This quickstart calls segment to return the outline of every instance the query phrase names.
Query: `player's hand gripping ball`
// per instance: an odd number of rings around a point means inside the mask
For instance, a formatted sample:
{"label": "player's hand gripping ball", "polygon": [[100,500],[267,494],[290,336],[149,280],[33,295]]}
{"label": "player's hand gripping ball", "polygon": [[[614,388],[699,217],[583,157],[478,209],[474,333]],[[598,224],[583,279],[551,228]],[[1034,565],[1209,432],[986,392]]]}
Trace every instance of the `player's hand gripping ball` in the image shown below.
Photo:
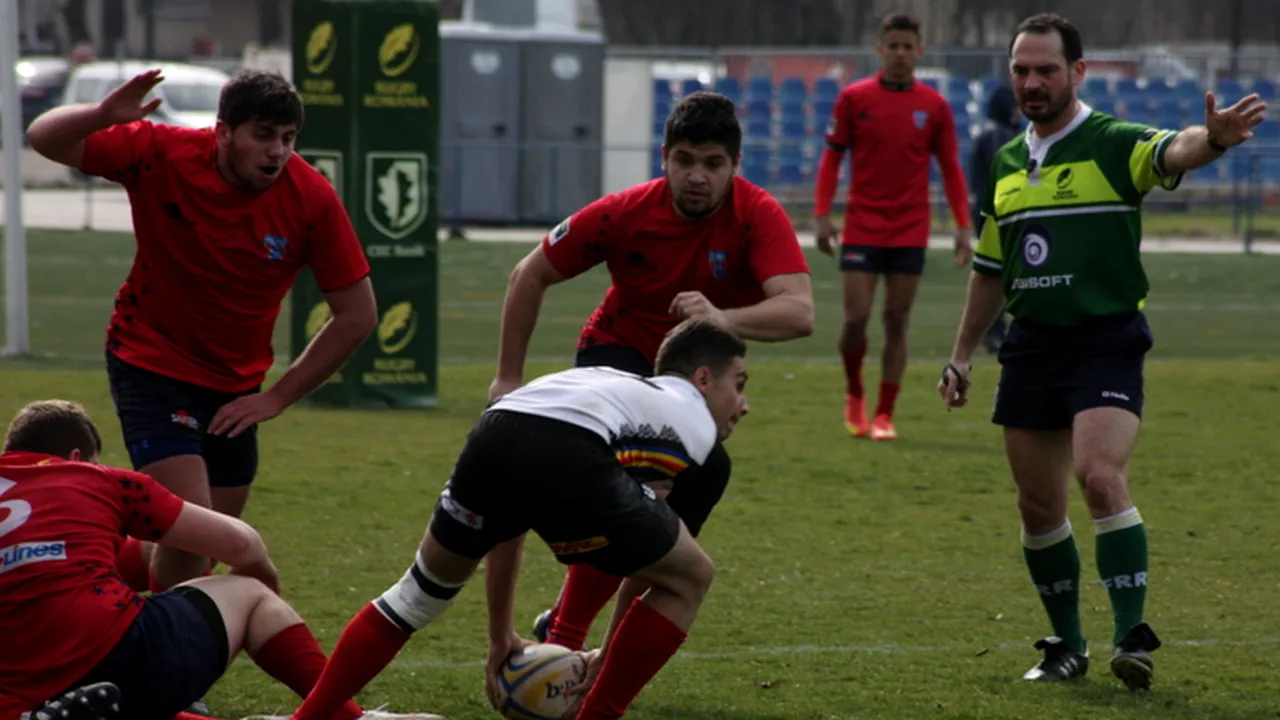
{"label": "player's hand gripping ball", "polygon": [[503,665],[499,677],[501,694],[499,708],[500,714],[509,720],[560,720],[579,697],[576,693],[572,694],[566,691],[580,684],[586,675],[586,664],[581,654],[555,644],[536,644],[514,652]]}

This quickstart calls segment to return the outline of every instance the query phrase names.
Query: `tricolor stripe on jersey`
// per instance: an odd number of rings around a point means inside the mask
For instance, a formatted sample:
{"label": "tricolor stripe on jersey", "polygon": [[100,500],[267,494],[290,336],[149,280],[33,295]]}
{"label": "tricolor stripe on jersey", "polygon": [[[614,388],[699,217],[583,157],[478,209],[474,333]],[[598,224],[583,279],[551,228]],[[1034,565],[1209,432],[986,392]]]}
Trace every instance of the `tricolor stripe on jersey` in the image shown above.
{"label": "tricolor stripe on jersey", "polygon": [[632,475],[644,479],[671,479],[687,468],[691,463],[691,458],[682,449],[638,443],[623,445],[616,450],[616,456],[620,464]]}

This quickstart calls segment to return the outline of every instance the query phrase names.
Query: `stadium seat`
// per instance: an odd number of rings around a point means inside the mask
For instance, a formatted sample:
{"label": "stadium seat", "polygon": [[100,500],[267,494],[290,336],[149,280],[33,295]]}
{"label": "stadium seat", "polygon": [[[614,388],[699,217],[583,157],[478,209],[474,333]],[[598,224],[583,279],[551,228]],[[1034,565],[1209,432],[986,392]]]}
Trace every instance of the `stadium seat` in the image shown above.
{"label": "stadium seat", "polygon": [[[784,117],[781,124],[781,137],[786,140],[797,141],[808,138],[808,130],[804,117]],[[795,143],[798,147],[799,143]]]}
{"label": "stadium seat", "polygon": [[1087,103],[1093,107],[1096,111],[1115,116],[1118,111],[1116,100],[1110,97],[1099,97]]}
{"label": "stadium seat", "polygon": [[1254,81],[1252,91],[1257,93],[1265,100],[1275,100],[1277,97],[1277,87],[1275,81],[1265,78],[1259,78]]}
{"label": "stadium seat", "polygon": [[1170,85],[1164,78],[1147,77],[1146,82],[1145,91],[1155,99],[1159,99],[1167,95],[1172,95],[1174,92],[1174,86]]}
{"label": "stadium seat", "polygon": [[771,78],[763,76],[753,76],[748,81],[746,96],[750,100],[772,100],[774,93],[774,89]]}
{"label": "stadium seat", "polygon": [[772,105],[768,99],[749,98],[746,102],[746,111],[748,118],[759,118],[770,119],[772,116]]}
{"label": "stadium seat", "polygon": [[661,78],[654,78],[653,90],[655,99],[664,97],[670,99],[673,95],[672,85],[669,80]]}
{"label": "stadium seat", "polygon": [[946,97],[954,103],[958,101],[963,102],[967,102],[972,99],[972,92],[969,79],[964,77],[950,77],[947,82],[946,89]]}
{"label": "stadium seat", "polygon": [[1185,100],[1193,98],[1197,98],[1202,95],[1201,88],[1198,81],[1193,78],[1181,78],[1177,83],[1175,89],[1176,93],[1180,98]]}
{"label": "stadium seat", "polygon": [[777,183],[780,185],[786,185],[791,186],[805,184],[805,179],[802,167],[798,157],[793,159],[781,160],[779,162]]}
{"label": "stadium seat", "polygon": [[770,154],[768,146],[752,142],[745,144],[743,155],[743,174],[747,180],[758,185],[768,185],[771,179],[770,162]]}
{"label": "stadium seat", "polygon": [[808,98],[808,90],[803,79],[798,77],[787,77],[782,80],[779,86],[779,97],[782,102],[793,102],[802,103]]}
{"label": "stadium seat", "polygon": [[1239,80],[1235,78],[1224,78],[1217,81],[1214,91],[1216,96],[1221,100],[1234,103],[1238,99],[1244,96],[1245,92],[1243,87]]}
{"label": "stadium seat", "polygon": [[1111,95],[1112,91],[1105,77],[1086,77],[1083,89],[1084,93],[1091,97],[1100,98],[1106,96]]}
{"label": "stadium seat", "polygon": [[747,137],[754,141],[766,141],[770,139],[772,135],[772,125],[770,119],[748,116],[744,130]]}
{"label": "stadium seat", "polygon": [[1123,96],[1132,95],[1141,93],[1137,78],[1129,77],[1122,77],[1116,82],[1115,89],[1116,94]]}
{"label": "stadium seat", "polygon": [[687,95],[704,89],[702,82],[696,78],[687,78],[682,80],[680,86],[681,92],[681,96]]}
{"label": "stadium seat", "polygon": [[813,112],[814,126],[820,128],[825,127],[834,110],[834,101],[816,101],[813,106]]}
{"label": "stadium seat", "polygon": [[841,89],[838,82],[833,78],[823,77],[816,80],[814,86],[814,97],[816,101],[829,101],[833,103],[838,96]]}
{"label": "stadium seat", "polygon": [[741,104],[743,93],[741,84],[736,77],[727,76],[718,78],[714,84],[714,90],[719,93],[724,95],[736,104]]}

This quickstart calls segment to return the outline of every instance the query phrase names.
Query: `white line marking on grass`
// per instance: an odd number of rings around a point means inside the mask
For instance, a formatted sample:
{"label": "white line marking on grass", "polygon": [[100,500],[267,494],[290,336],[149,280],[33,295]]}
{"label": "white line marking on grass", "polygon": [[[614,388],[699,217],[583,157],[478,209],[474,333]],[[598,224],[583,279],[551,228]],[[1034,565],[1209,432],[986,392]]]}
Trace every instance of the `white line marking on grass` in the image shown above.
{"label": "white line marking on grass", "polygon": [[[673,659],[679,661],[697,661],[777,656],[835,654],[879,654],[900,655],[949,653],[973,656],[984,650],[1033,649],[1031,641],[988,644],[976,643],[964,646],[896,645],[840,645],[836,646],[804,645],[777,647],[758,647],[716,652],[679,652]],[[1280,638],[1257,638],[1245,640],[1211,639],[1177,640],[1165,642],[1165,647],[1248,647],[1280,645]],[[486,662],[482,659],[471,661],[425,660],[398,660],[391,663],[390,669],[409,670],[424,668],[452,668],[483,667]],[[1110,649],[1110,645],[1097,644],[1095,648]]]}

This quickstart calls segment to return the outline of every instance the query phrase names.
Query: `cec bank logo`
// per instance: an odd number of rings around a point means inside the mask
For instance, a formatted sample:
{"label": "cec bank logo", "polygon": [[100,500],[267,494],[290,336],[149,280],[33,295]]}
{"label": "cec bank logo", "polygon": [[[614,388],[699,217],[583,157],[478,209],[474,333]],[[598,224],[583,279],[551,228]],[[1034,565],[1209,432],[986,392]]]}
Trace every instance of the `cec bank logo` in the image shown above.
{"label": "cec bank logo", "polygon": [[390,355],[398,353],[406,348],[416,335],[418,324],[418,315],[412,304],[406,300],[392,306],[383,315],[377,329],[377,339],[381,350],[386,354]]}
{"label": "cec bank logo", "polygon": [[419,152],[371,152],[366,155],[366,195],[365,204],[368,218],[375,228],[391,239],[401,239],[416,230],[426,220],[428,209],[427,155]]}
{"label": "cec bank logo", "polygon": [[408,70],[416,60],[420,52],[421,40],[412,23],[404,23],[392,29],[384,38],[378,53],[379,66],[384,75],[391,77],[397,77]]}
{"label": "cec bank logo", "polygon": [[323,74],[329,67],[335,58],[337,42],[333,22],[327,21],[319,24],[313,29],[308,39],[305,51],[306,69],[312,74]]}

